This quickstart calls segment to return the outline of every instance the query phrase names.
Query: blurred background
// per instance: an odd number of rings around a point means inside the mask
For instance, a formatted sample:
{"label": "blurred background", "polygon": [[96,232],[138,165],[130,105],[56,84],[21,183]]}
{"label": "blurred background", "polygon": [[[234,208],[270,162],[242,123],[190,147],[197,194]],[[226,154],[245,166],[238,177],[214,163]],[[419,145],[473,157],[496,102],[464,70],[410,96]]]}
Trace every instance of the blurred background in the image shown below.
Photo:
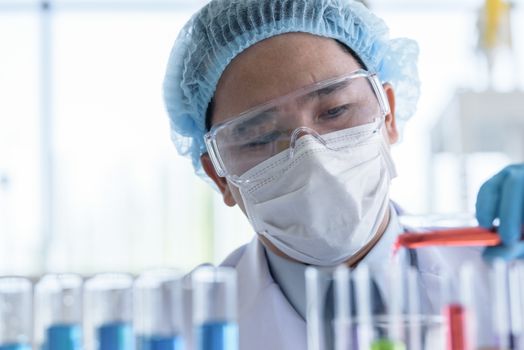
{"label": "blurred background", "polygon": [[[195,176],[189,161],[178,156],[170,140],[169,124],[162,100],[162,80],[170,50],[180,28],[193,13],[206,3],[202,0],[53,0],[0,0],[0,274],[40,275],[44,272],[75,272],[87,274],[103,271],[139,272],[151,267],[174,266],[189,269],[202,262],[218,263],[234,248],[250,240],[254,233],[239,209],[226,207],[219,196],[203,181]],[[476,192],[482,183],[509,162],[524,161],[524,3],[515,1],[511,4],[501,0],[369,0],[368,5],[389,24],[392,37],[406,36],[419,41],[422,95],[417,113],[404,130],[403,141],[392,150],[400,176],[393,181],[392,197],[409,212],[417,214],[473,212]]]}

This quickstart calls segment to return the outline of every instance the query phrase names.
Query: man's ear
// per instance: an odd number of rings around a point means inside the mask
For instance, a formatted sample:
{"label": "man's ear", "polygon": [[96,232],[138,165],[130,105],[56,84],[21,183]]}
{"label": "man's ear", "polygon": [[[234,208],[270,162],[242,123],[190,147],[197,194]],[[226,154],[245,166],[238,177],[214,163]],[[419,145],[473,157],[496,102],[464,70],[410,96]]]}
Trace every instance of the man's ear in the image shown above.
{"label": "man's ear", "polygon": [[383,85],[385,93],[388,99],[390,109],[390,113],[385,117],[385,123],[386,131],[388,138],[390,144],[393,144],[397,142],[399,138],[398,130],[396,125],[395,110],[395,96],[393,88],[391,84],[386,83]]}
{"label": "man's ear", "polygon": [[218,176],[213,165],[208,153],[204,153],[200,158],[201,163],[205,172],[213,181],[215,183],[222,194],[223,198],[225,204],[231,207],[235,205],[236,202],[232,195],[229,185],[225,177]]}

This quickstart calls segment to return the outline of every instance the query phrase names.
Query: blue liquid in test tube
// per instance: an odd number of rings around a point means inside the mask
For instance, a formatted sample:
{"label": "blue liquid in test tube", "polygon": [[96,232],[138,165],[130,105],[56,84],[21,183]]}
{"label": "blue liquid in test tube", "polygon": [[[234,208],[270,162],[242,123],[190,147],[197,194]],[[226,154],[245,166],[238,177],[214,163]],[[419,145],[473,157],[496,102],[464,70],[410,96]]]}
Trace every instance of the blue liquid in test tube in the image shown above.
{"label": "blue liquid in test tube", "polygon": [[137,339],[138,346],[138,350],[184,350],[183,340],[181,336],[168,337],[158,336],[138,336]]}
{"label": "blue liquid in test tube", "polygon": [[73,274],[47,274],[36,284],[35,291],[35,339],[34,337],[35,348],[41,350],[83,350],[82,309],[82,289],[83,281],[80,276]]}
{"label": "blue liquid in test tube", "polygon": [[238,333],[236,295],[237,285],[235,269],[224,267],[201,267],[194,272],[192,276],[193,296],[193,320],[195,328],[197,350],[237,350],[239,347],[239,337]]}
{"label": "blue liquid in test tube", "polygon": [[210,322],[197,327],[197,350],[233,350],[238,349],[238,327],[235,323],[215,322]]}
{"label": "blue liquid in test tube", "polygon": [[32,336],[32,316],[33,312],[32,303],[32,284],[28,279],[19,277],[0,277],[0,350],[32,350],[31,340]]}
{"label": "blue liquid in test tube", "polygon": [[53,325],[48,328],[46,333],[47,344],[44,345],[45,350],[82,350],[82,330],[80,325],[72,325],[62,324],[64,325],[56,324],[58,325]]}
{"label": "blue liquid in test tube", "polygon": [[134,287],[134,306],[135,316],[134,323],[137,345],[137,350],[185,350],[184,335],[184,316],[183,283],[184,273],[175,269],[157,269],[144,272],[135,282]]}
{"label": "blue liquid in test tube", "polygon": [[133,337],[133,331],[131,325],[128,323],[120,322],[115,323],[103,325],[98,328],[98,350],[134,350]]}
{"label": "blue liquid in test tube", "polygon": [[26,344],[3,344],[5,345],[0,345],[0,350],[31,350],[32,348],[30,345]]}
{"label": "blue liquid in test tube", "polygon": [[87,350],[135,350],[132,311],[132,290],[133,280],[131,276],[127,274],[113,273],[104,273],[96,275],[85,283],[84,294],[85,301],[84,305],[85,317],[84,327],[86,330],[86,338]]}

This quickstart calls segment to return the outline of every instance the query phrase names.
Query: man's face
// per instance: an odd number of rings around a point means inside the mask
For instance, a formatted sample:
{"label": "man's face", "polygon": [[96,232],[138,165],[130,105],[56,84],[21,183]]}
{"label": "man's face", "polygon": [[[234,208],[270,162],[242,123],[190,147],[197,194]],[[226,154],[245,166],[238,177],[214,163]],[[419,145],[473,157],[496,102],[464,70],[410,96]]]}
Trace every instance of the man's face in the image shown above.
{"label": "man's face", "polygon": [[[267,39],[252,46],[236,57],[227,67],[220,79],[214,97],[214,108],[212,112],[212,125],[222,122],[260,104],[292,92],[310,84],[349,73],[361,68],[355,59],[339,44],[335,40],[303,33],[289,33]],[[237,187],[223,178],[217,176],[208,157],[204,154],[202,161],[205,171],[215,182],[223,194],[224,200],[228,205],[238,204],[245,213],[245,208]],[[389,127],[394,126],[394,119],[391,114]],[[393,97],[392,92],[387,94],[391,101]],[[388,128],[388,118],[386,118],[386,128]]]}

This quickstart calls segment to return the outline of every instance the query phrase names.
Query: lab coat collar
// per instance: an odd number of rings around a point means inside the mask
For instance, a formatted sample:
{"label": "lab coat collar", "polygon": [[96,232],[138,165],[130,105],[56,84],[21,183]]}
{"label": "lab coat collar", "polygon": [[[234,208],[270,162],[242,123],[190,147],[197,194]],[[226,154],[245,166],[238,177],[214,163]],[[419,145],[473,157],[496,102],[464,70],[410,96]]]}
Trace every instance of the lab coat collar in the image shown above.
{"label": "lab coat collar", "polygon": [[275,283],[269,271],[263,246],[256,236],[245,248],[245,252],[242,256],[237,265],[237,269],[238,279],[243,282],[239,294],[239,302],[240,308],[239,313],[242,314],[248,310],[253,300],[261,290]]}
{"label": "lab coat collar", "polygon": [[395,205],[391,203],[390,206],[390,216],[388,224],[384,233],[376,244],[362,260],[360,263],[365,264],[372,269],[383,269],[389,262],[392,256],[392,252],[393,246],[399,234],[403,232],[404,228],[401,226]]}
{"label": "lab coat collar", "polygon": [[[236,266],[239,284],[238,293],[240,340],[240,349],[258,350],[275,349],[306,349],[306,325],[304,320],[300,317],[289,303],[272,277],[269,271],[267,260],[262,244],[256,236],[249,244],[244,247],[240,253],[234,254],[236,258],[227,260],[222,266]],[[254,343],[254,339],[265,339]]]}

